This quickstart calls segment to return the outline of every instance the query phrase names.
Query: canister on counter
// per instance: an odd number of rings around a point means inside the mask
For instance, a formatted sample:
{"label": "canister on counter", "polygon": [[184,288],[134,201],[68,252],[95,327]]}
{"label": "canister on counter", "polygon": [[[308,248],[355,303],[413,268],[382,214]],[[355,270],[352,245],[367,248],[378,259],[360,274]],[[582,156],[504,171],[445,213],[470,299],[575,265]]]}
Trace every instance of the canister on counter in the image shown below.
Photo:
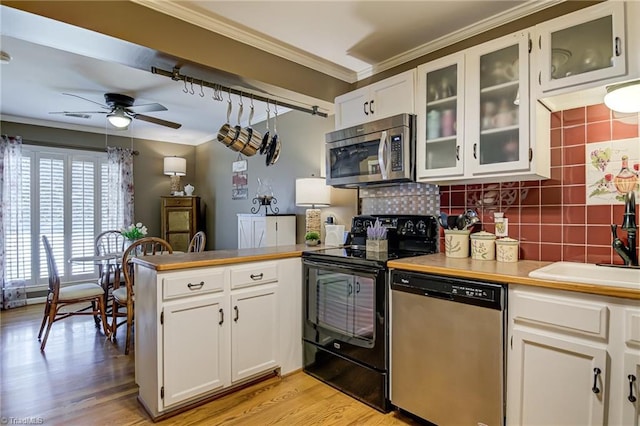
{"label": "canister on counter", "polygon": [[447,257],[460,258],[465,258],[469,256],[469,238],[470,230],[458,230],[444,229],[445,239],[445,253]]}
{"label": "canister on counter", "polygon": [[472,259],[483,260],[495,260],[495,243],[496,235],[485,231],[481,231],[470,235],[471,243],[471,255]]}
{"label": "canister on counter", "polygon": [[519,241],[508,237],[504,238],[496,239],[496,260],[500,262],[518,262],[519,245]]}

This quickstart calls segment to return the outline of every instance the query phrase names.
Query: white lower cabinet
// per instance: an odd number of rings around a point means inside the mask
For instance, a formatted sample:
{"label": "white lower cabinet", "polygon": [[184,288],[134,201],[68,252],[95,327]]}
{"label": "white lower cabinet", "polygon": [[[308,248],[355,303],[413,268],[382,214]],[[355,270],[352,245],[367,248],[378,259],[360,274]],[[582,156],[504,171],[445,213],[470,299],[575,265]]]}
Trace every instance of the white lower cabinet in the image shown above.
{"label": "white lower cabinet", "polygon": [[232,332],[232,347],[231,356],[232,382],[236,382],[277,366],[278,362],[278,336],[277,285],[264,285],[257,288],[243,289],[231,294],[231,299],[233,320],[231,324]]}
{"label": "white lower cabinet", "polygon": [[637,301],[563,291],[520,286],[509,286],[509,323],[510,345],[508,351],[507,394],[507,425],[639,425],[638,402],[631,399],[637,398],[638,384],[628,376],[638,377],[640,360],[640,306]]}
{"label": "white lower cabinet", "polygon": [[[300,333],[297,329],[301,328],[301,300],[293,300],[287,294],[301,295],[301,262],[298,257],[284,260],[245,263],[226,266],[162,272],[136,265],[136,320],[135,343],[136,376],[139,387],[139,399],[153,418],[246,382],[260,377],[278,369],[283,374],[302,368],[302,345]],[[286,292],[278,291],[282,285]],[[285,300],[279,301],[282,293]]]}
{"label": "white lower cabinet", "polygon": [[[227,370],[228,358],[224,352],[227,329],[220,324],[225,304],[228,304],[224,295],[204,297],[190,298],[175,302],[169,302],[164,305],[163,331],[164,381],[164,404],[169,406],[209,391],[221,388],[228,383],[228,374]],[[185,350],[185,348],[198,348],[199,350]],[[201,324],[211,325],[203,328]]]}

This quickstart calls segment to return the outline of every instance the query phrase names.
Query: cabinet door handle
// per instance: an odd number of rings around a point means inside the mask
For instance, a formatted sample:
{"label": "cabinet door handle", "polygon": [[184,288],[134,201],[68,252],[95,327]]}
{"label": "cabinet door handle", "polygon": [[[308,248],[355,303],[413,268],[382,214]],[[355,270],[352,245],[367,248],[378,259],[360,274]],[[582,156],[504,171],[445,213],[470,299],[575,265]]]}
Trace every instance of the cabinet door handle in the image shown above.
{"label": "cabinet door handle", "polygon": [[460,149],[460,147],[458,144],[456,147],[456,160],[459,161],[460,159],[459,153]]}
{"label": "cabinet door handle", "polygon": [[261,274],[251,274],[250,277],[252,279],[258,281],[256,280],[261,280],[263,277],[263,273],[259,273]]}
{"label": "cabinet door handle", "polygon": [[617,56],[621,56],[622,52],[621,47],[621,41],[620,37],[615,37],[615,42],[614,40],[615,48],[615,55]]}
{"label": "cabinet door handle", "polygon": [[187,286],[190,290],[196,290],[201,289],[204,285],[204,281],[200,281],[202,282],[196,284],[188,283]]}
{"label": "cabinet door handle", "polygon": [[221,325],[224,323],[224,312],[222,308],[219,309],[220,319],[218,324]]}
{"label": "cabinet door handle", "polygon": [[237,306],[234,306],[235,315],[234,320],[234,322],[237,322],[239,319],[239,310]]}
{"label": "cabinet door handle", "polygon": [[637,398],[633,395],[633,386],[636,379],[635,375],[630,374],[629,376],[628,374],[629,386],[629,392],[628,399],[631,403],[636,402]]}
{"label": "cabinet door handle", "polygon": [[538,78],[539,84],[540,86],[541,84],[541,72],[540,70]]}
{"label": "cabinet door handle", "polygon": [[374,100],[371,100],[369,104],[369,109],[371,114],[374,114],[375,112],[373,108],[374,102]]}
{"label": "cabinet door handle", "polygon": [[351,283],[349,283],[348,286],[348,295],[351,295],[353,292],[353,287]]}
{"label": "cabinet door handle", "polygon": [[477,159],[477,143],[474,143],[473,148],[473,155],[474,159]]}
{"label": "cabinet door handle", "polygon": [[594,373],[594,381],[592,389],[592,392],[596,394],[600,393],[600,390],[597,385],[598,377],[600,375],[601,371],[602,370],[596,367],[593,371]]}
{"label": "cabinet door handle", "polygon": [[368,104],[370,102],[365,102],[363,105],[364,113],[365,115],[369,115],[368,108],[367,110]]}
{"label": "cabinet door handle", "polygon": [[360,291],[360,283],[358,280],[356,283],[356,293],[359,293]]}

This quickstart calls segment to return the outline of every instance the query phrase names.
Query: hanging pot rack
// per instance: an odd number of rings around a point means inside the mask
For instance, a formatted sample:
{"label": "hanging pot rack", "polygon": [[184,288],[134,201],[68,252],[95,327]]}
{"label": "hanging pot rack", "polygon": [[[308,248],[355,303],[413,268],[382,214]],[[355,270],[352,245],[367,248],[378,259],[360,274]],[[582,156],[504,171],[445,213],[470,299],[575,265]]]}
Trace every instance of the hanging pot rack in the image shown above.
{"label": "hanging pot rack", "polygon": [[188,93],[194,94],[193,85],[200,86],[200,95],[203,96],[202,87],[207,87],[214,90],[214,99],[220,100],[220,98],[216,97],[216,93],[225,92],[241,96],[251,96],[254,100],[278,105],[290,109],[299,111],[326,118],[327,114],[319,111],[317,104],[308,108],[290,104],[269,98],[257,95],[247,92],[223,86],[219,84],[196,78],[180,73],[180,67],[174,67],[172,71],[165,70],[155,67],[151,67],[151,73],[168,77],[175,81],[183,81],[186,89],[188,83],[191,83],[191,90],[187,90]]}

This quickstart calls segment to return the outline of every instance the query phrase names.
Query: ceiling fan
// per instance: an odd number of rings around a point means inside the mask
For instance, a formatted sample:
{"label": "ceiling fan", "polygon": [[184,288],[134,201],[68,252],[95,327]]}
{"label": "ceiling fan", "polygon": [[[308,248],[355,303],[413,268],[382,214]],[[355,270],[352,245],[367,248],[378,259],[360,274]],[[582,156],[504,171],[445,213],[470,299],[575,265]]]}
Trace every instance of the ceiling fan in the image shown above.
{"label": "ceiling fan", "polygon": [[114,127],[123,129],[129,126],[132,119],[136,119],[176,129],[180,128],[181,124],[141,114],[142,113],[161,111],[166,111],[167,108],[158,103],[134,105],[135,99],[127,95],[112,93],[108,93],[104,94],[105,101],[106,105],[94,101],[80,96],[68,93],[63,93],[63,95],[72,96],[99,105],[104,111],[64,111],[50,112],[50,114],[63,114],[67,116],[81,118],[90,118],[90,114],[107,114],[107,119]]}

